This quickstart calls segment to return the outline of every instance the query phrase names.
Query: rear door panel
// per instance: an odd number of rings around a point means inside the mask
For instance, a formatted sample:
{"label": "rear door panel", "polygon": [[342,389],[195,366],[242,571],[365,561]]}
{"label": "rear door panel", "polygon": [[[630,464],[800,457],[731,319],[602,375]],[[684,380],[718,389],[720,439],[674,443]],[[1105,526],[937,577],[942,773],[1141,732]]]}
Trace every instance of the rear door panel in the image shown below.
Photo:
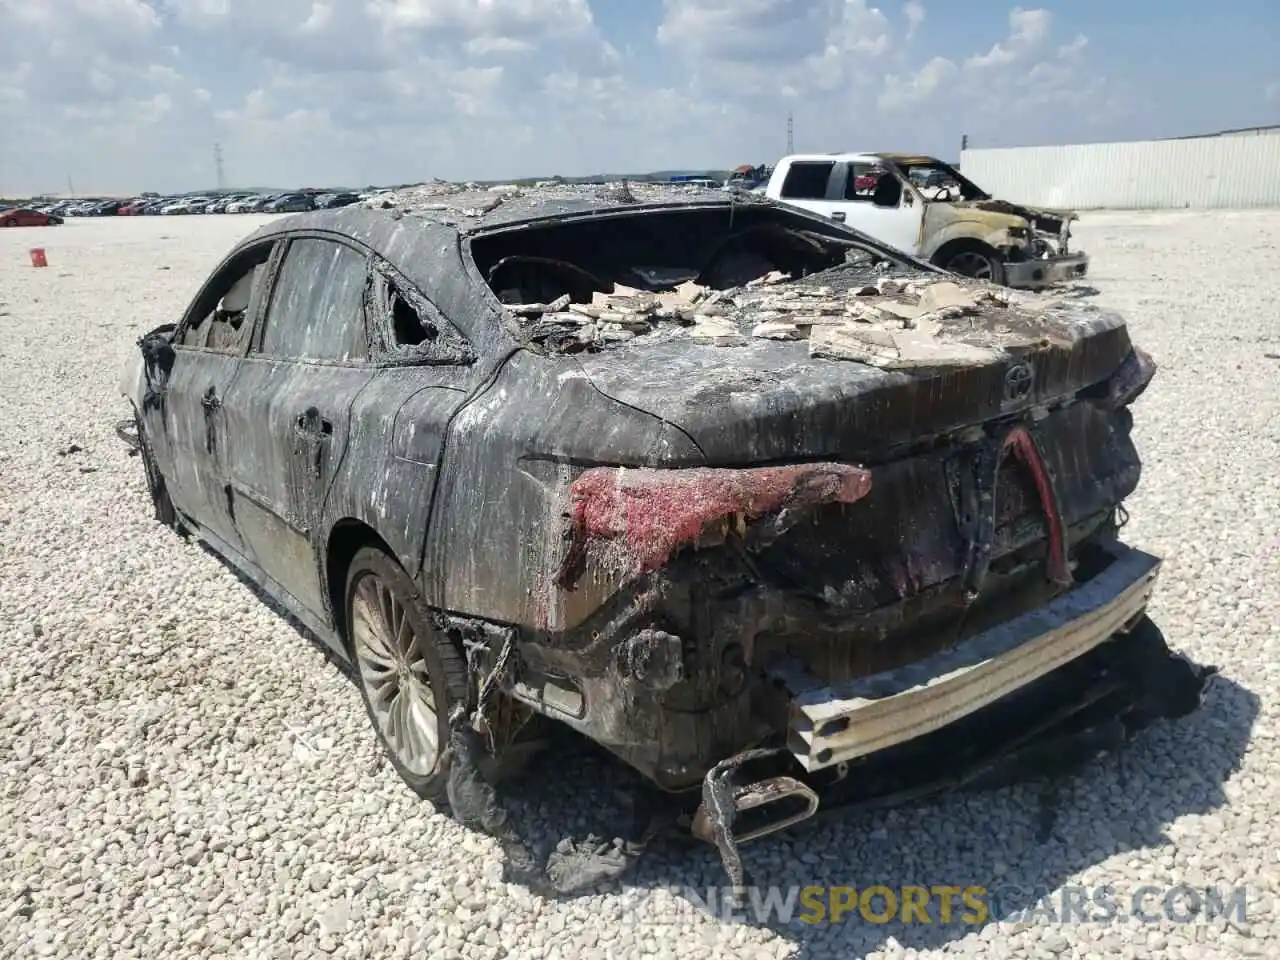
{"label": "rear door panel", "polygon": [[257,564],[310,611],[322,615],[325,609],[317,550],[322,548],[324,504],[348,444],[352,403],[376,374],[372,368],[293,362],[253,356],[247,358],[235,385],[233,401],[228,404],[229,428],[238,438],[231,466],[231,483],[239,529]]}
{"label": "rear door panel", "polygon": [[317,237],[298,237],[289,241],[255,342],[224,404],[229,429],[236,438],[230,464],[230,485],[239,533],[261,570],[310,612],[324,617],[326,608],[322,570],[324,504],[347,448],[352,404],[378,371],[370,362],[363,304],[368,274],[366,254],[350,246]]}

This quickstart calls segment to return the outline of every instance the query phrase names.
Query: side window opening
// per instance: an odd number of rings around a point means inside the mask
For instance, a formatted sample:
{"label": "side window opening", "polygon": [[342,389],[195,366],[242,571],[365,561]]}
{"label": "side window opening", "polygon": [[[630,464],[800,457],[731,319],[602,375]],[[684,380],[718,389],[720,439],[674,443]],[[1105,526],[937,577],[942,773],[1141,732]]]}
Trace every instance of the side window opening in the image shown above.
{"label": "side window opening", "polygon": [[266,265],[260,264],[241,277],[223,297],[213,312],[206,346],[221,352],[240,352],[248,333],[250,308]]}
{"label": "side window opening", "polygon": [[179,342],[181,346],[196,347],[204,347],[209,325],[207,321],[211,320],[211,314],[198,315],[183,333]]}
{"label": "side window opening", "polygon": [[275,243],[265,243],[247,251],[225,269],[203,293],[193,306],[190,323],[182,333],[179,341],[182,346],[203,347],[225,353],[238,353],[243,347],[251,326],[252,308],[258,301],[259,287]]}
{"label": "side window opening", "polygon": [[864,163],[849,163],[847,169],[847,174],[843,196],[845,200],[870,202],[878,185],[880,176],[888,172],[882,167]]}
{"label": "side window opening", "polygon": [[398,346],[416,346],[426,343],[434,343],[441,333],[435,323],[424,317],[412,307],[395,286],[394,282],[388,281],[390,297],[394,339]]}
{"label": "side window opening", "polygon": [[821,200],[826,198],[828,182],[834,166],[834,161],[796,161],[790,166],[781,188],[781,197],[791,199]]}
{"label": "side window opening", "polygon": [[452,364],[472,362],[475,355],[466,341],[448,322],[435,306],[403,277],[387,262],[375,257],[366,299],[366,309],[372,335],[383,343],[384,360],[395,362]]}

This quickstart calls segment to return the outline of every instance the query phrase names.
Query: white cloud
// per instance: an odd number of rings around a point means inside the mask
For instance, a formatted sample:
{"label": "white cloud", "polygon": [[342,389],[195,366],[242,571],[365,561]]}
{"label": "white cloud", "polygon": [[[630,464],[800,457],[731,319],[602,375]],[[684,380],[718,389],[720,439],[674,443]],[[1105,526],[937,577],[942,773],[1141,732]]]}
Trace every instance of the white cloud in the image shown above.
{"label": "white cloud", "polygon": [[505,37],[478,36],[468,41],[466,45],[466,50],[469,54],[482,57],[491,54],[502,54],[527,53],[533,49],[533,44],[527,40]]}
{"label": "white cloud", "polygon": [[787,0],[664,0],[665,16],[656,34],[657,43],[688,63],[696,85],[708,95],[768,99],[803,97],[807,92],[838,89],[858,73],[865,73],[866,63],[887,53],[893,45],[888,21],[882,11],[863,0],[811,0],[805,4]]}
{"label": "white cloud", "polygon": [[1047,10],[1041,9],[1026,10],[1021,8],[1016,8],[1010,13],[1011,41],[1033,48],[1039,45],[1046,39],[1050,32],[1052,16]]}
{"label": "white cloud", "polygon": [[1035,52],[1046,40],[1051,30],[1052,15],[1048,10],[1015,8],[1009,14],[1010,33],[1007,39],[995,43],[987,53],[969,58],[965,66],[974,69],[983,69],[1009,65]]}
{"label": "white cloud", "polygon": [[926,18],[926,12],[923,4],[914,0],[909,0],[903,6],[903,15],[907,22],[907,39],[913,38]]}
{"label": "white cloud", "polygon": [[891,45],[888,20],[878,7],[867,7],[865,0],[845,0],[838,23],[827,35],[826,51],[834,49],[843,54],[862,54],[879,55],[885,53]]}
{"label": "white cloud", "polygon": [[951,60],[941,57],[935,57],[927,62],[913,75],[905,78],[894,75],[885,76],[884,88],[878,100],[878,106],[883,110],[894,110],[922,103],[934,96],[941,86],[957,72],[957,67]]}
{"label": "white cloud", "polygon": [[230,0],[163,0],[161,7],[181,19],[192,22],[205,22],[216,21],[229,15],[231,8]]}
{"label": "white cloud", "polygon": [[1088,38],[1082,34],[1079,34],[1069,43],[1060,47],[1057,54],[1060,59],[1076,59],[1084,50],[1088,44]]}

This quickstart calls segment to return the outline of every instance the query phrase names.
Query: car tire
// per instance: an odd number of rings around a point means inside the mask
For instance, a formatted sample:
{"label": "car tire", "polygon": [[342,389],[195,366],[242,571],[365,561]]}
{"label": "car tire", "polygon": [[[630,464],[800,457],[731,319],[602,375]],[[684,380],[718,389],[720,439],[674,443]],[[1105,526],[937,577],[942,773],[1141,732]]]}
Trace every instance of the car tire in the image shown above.
{"label": "car tire", "polygon": [[935,258],[935,264],[943,269],[967,277],[986,280],[998,285],[1003,285],[1005,281],[1004,265],[998,251],[986,244],[975,241],[971,243],[955,244],[942,251],[940,256]]}
{"label": "car tire", "polygon": [[350,658],[370,722],[395,771],[418,796],[433,801],[443,798],[448,774],[449,713],[455,705],[466,700],[468,692],[466,660],[459,649],[434,626],[430,612],[413,580],[393,558],[380,549],[365,546],[357,552],[348,568],[345,598],[345,634]]}

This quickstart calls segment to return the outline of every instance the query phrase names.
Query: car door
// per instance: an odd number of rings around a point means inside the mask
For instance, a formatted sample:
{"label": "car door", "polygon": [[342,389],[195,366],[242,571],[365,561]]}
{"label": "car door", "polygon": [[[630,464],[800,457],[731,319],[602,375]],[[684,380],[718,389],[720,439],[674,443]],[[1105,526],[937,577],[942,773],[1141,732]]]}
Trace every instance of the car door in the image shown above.
{"label": "car door", "polygon": [[377,372],[371,361],[364,303],[369,270],[367,253],[333,236],[300,234],[288,239],[260,323],[224,407],[235,444],[230,463],[230,487],[238,529],[260,570],[306,609],[322,617],[326,609],[317,557],[324,502],[347,447],[352,403]]}
{"label": "car door", "polygon": [[230,444],[223,404],[251,338],[275,244],[269,240],[242,251],[216,271],[196,297],[174,333],[172,366],[164,384],[159,409],[164,429],[156,445],[159,462],[174,506],[217,545],[243,553],[244,547],[237,532],[228,491],[228,463]]}
{"label": "car door", "polygon": [[[843,212],[845,223],[902,251],[916,255],[919,251],[924,206],[915,189],[891,169],[863,161],[851,161],[838,164],[831,180],[831,197],[837,209]],[[874,175],[877,186],[869,184]]]}

